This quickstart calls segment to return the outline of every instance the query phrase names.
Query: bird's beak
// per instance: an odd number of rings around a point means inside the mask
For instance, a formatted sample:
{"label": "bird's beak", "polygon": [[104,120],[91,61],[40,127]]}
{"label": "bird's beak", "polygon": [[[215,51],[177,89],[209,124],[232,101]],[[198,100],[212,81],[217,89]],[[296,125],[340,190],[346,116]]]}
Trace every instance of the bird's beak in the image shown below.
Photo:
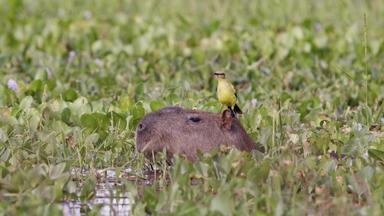
{"label": "bird's beak", "polygon": [[213,76],[214,74],[214,77],[218,78],[219,77],[225,77],[225,74],[222,72],[214,72]]}

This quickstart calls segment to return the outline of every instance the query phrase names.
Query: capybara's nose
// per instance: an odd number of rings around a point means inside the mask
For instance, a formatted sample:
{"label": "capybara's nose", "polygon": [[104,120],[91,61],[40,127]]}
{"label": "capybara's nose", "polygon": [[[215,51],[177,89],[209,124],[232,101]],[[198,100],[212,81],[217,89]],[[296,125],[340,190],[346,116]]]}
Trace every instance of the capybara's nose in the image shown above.
{"label": "capybara's nose", "polygon": [[139,123],[137,127],[139,132],[144,130],[145,129],[145,125],[143,123]]}

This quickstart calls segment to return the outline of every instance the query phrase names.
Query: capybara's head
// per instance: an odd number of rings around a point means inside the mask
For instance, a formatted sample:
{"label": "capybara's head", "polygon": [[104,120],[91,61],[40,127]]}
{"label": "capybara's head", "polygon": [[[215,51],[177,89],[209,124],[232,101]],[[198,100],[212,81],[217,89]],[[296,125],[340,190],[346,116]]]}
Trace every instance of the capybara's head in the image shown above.
{"label": "capybara's head", "polygon": [[262,147],[257,148],[256,144],[248,135],[237,118],[233,117],[230,110],[225,110],[221,113],[215,113],[198,110],[185,109],[175,106],[169,106],[158,110],[143,117],[139,123],[136,130],[136,146],[138,150],[144,153],[147,157],[151,157],[152,153],[161,152],[165,148],[169,157],[175,154],[182,154],[191,160],[195,160],[198,149],[204,152],[208,152],[214,148],[224,145],[234,146],[240,150],[249,151],[255,149],[263,151]]}

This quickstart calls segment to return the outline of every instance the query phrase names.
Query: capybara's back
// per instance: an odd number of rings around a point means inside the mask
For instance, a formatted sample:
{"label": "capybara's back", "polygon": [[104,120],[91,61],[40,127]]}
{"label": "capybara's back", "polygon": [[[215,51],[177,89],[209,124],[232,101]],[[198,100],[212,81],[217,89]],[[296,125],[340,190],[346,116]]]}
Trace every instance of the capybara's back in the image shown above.
{"label": "capybara's back", "polygon": [[240,150],[249,151],[255,149],[263,151],[263,147],[257,147],[254,141],[248,135],[237,118],[233,117],[230,110],[226,110],[221,113],[215,113],[198,110],[192,110],[174,106],[162,108],[155,112],[148,114],[142,118],[137,127],[136,132],[136,146],[138,150],[143,152],[147,157],[151,157],[153,153],[160,152],[165,148],[169,157],[175,154],[182,154],[191,160],[195,160],[198,148],[203,152],[207,152],[221,145],[225,145],[234,146]]}

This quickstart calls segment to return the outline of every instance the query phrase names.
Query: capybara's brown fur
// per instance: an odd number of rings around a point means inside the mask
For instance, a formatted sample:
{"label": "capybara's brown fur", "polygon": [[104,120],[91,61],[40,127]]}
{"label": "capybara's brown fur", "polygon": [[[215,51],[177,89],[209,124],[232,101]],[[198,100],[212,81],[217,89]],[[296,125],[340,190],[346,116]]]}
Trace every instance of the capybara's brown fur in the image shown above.
{"label": "capybara's brown fur", "polygon": [[142,151],[148,157],[152,157],[152,153],[161,152],[165,148],[169,157],[175,154],[182,154],[192,161],[196,160],[197,149],[203,152],[207,152],[221,145],[234,146],[240,150],[246,151],[250,151],[255,149],[263,152],[263,147],[258,147],[255,143],[248,135],[237,118],[233,117],[230,110],[225,110],[221,113],[215,113],[198,110],[185,109],[175,106],[171,106],[162,108],[155,112],[148,114],[142,118],[137,127],[136,132],[136,144],[137,150]]}

